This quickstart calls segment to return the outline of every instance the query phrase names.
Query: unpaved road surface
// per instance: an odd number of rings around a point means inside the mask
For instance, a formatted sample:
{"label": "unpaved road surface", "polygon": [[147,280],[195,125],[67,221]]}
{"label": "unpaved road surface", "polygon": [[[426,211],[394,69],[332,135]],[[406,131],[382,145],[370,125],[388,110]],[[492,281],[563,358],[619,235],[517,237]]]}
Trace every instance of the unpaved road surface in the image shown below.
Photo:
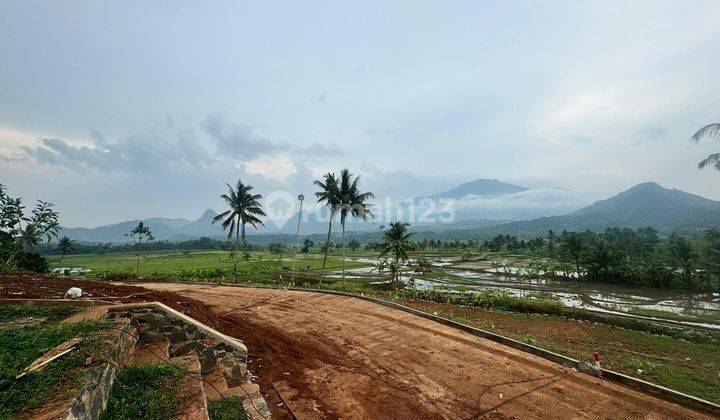
{"label": "unpaved road surface", "polygon": [[207,303],[216,315],[217,328],[244,341],[250,352],[250,368],[257,375],[263,392],[276,417],[290,417],[290,410],[297,418],[519,418],[592,418],[615,419],[703,418],[701,414],[615,384],[585,375],[546,360],[408,313],[358,299],[308,292],[161,283],[149,283],[140,285],[153,290],[175,292],[184,297]]}

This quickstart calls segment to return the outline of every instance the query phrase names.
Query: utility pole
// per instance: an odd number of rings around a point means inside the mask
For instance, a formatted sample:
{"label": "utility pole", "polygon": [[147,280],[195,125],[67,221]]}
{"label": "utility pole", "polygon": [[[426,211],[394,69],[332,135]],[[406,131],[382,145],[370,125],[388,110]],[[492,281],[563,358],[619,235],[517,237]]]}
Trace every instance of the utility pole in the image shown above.
{"label": "utility pole", "polygon": [[299,209],[298,220],[297,225],[295,242],[293,248],[293,260],[291,276],[291,285],[295,286],[294,285],[294,278],[296,262],[296,256],[298,241],[299,241],[300,227],[302,215],[302,207],[304,196],[302,193],[298,195],[299,204],[300,202]]}

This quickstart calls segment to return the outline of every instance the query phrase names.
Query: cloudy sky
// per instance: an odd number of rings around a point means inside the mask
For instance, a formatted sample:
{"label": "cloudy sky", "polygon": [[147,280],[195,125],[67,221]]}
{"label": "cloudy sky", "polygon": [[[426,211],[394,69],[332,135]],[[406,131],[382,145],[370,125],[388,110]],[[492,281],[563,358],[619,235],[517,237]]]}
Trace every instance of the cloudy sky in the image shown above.
{"label": "cloudy sky", "polygon": [[495,178],[539,189],[568,189],[580,203],[608,196],[647,179],[720,200],[719,173],[695,169],[696,162],[718,148],[718,144],[689,145],[688,136],[705,123],[720,121],[720,1],[519,2],[325,1],[188,2],[0,0],[0,182],[28,200],[41,198],[56,202],[66,226],[91,226],[127,219],[157,216],[197,218],[206,207],[220,209],[224,184],[240,177],[262,191],[313,192],[312,180],[325,172],[347,166],[364,177],[363,185],[380,196],[402,197],[432,194],[476,178]]}

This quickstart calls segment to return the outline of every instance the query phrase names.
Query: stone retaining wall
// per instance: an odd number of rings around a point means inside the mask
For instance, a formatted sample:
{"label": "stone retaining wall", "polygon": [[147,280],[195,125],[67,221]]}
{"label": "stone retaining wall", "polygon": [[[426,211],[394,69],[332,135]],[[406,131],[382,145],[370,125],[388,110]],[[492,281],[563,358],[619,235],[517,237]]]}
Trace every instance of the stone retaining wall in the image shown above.
{"label": "stone retaining wall", "polygon": [[79,390],[70,403],[65,418],[69,420],[80,419],[85,420],[98,419],[101,413],[106,407],[109,394],[118,370],[128,362],[135,348],[137,341],[137,329],[129,319],[121,319],[115,322],[105,339],[108,359],[98,367],[88,372],[83,380],[84,385]]}
{"label": "stone retaining wall", "polygon": [[[169,342],[167,357],[172,358],[196,354],[200,364],[200,376],[195,376],[199,380],[203,380],[202,375],[208,374],[218,369],[222,372],[228,387],[236,387],[251,381],[247,366],[247,349],[241,341],[225,335],[167,306],[157,302],[145,303],[127,304],[108,307],[108,318],[113,319],[124,319],[138,325],[139,345],[157,346],[157,353],[166,352],[161,344]],[[252,401],[251,406],[258,413],[248,412],[250,418],[269,418],[270,412],[264,399],[260,393],[243,395],[244,400]]]}

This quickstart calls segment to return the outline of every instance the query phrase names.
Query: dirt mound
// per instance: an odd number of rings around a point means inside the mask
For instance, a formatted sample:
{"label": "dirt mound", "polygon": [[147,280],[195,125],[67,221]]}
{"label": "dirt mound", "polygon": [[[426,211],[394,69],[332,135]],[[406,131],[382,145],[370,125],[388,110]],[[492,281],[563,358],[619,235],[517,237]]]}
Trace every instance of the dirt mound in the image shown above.
{"label": "dirt mound", "polygon": [[153,291],[141,287],[112,283],[108,281],[99,281],[83,279],[54,277],[30,272],[6,272],[0,271],[0,299],[59,299],[64,298],[65,292],[71,287],[80,287],[83,292],[83,297],[110,302],[126,303],[158,301],[165,304],[201,322],[211,325],[215,324],[211,310],[206,303],[165,291]]}

